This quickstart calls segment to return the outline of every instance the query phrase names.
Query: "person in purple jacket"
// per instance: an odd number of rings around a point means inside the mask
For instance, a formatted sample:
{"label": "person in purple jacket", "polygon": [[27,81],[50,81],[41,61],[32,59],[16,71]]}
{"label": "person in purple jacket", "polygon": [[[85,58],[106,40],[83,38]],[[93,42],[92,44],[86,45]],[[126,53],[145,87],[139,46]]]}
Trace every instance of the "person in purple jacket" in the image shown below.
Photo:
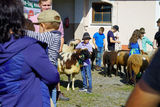
{"label": "person in purple jacket", "polygon": [[22,0],[0,0],[0,33],[1,31],[0,38],[0,103],[2,107],[50,107],[50,104],[44,104],[44,101],[47,100],[46,103],[50,103],[49,97],[49,91],[47,86],[56,86],[59,81],[59,74],[56,67],[50,62],[48,56],[46,52],[42,47],[37,40],[28,37],[24,35],[25,33],[23,29],[25,19],[23,15],[23,5],[21,1]]}
{"label": "person in purple jacket", "polygon": [[[82,88],[78,91],[83,92],[87,92],[89,94],[93,93],[92,92],[92,81],[91,66],[91,62],[90,58],[88,59],[86,59],[83,63],[83,67],[81,69],[81,74],[83,81],[83,88]],[[90,53],[91,54],[93,50],[92,51],[92,46],[89,42],[90,38],[91,40],[89,33],[87,32],[86,31],[83,35],[83,39],[82,37],[83,42],[80,42],[76,47],[76,49],[87,49]],[[87,79],[88,81],[89,86],[87,86]]]}

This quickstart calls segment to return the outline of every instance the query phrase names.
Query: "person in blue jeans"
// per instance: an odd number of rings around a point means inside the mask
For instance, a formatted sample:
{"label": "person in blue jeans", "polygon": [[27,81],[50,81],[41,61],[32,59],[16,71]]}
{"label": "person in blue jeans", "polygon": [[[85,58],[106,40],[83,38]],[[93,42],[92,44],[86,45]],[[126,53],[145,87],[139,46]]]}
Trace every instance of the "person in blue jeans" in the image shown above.
{"label": "person in blue jeans", "polygon": [[95,47],[96,50],[97,48],[98,54],[97,52],[96,63],[96,68],[94,69],[99,70],[101,69],[101,61],[102,57],[103,49],[105,49],[105,35],[103,34],[104,30],[103,26],[102,28],[101,26],[99,29],[99,32],[96,32],[93,36],[93,43]]}
{"label": "person in blue jeans", "polygon": [[[83,81],[83,88],[78,91],[84,92],[91,93],[92,93],[92,82],[91,67],[91,59],[86,59],[83,63],[83,67],[81,69],[81,73]],[[90,38],[91,40],[89,33],[87,32],[85,32],[83,36],[82,40],[84,40],[84,41],[78,44],[76,48],[77,49],[88,49],[88,50],[90,53],[90,55],[92,51],[92,47],[90,43],[89,42]],[[89,86],[87,86],[87,78],[88,80]]]}

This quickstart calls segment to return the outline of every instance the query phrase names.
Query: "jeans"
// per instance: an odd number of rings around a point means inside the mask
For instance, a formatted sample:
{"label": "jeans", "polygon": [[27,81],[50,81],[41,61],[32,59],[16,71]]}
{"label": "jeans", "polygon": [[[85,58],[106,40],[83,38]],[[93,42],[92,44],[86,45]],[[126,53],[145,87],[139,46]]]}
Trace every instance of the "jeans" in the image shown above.
{"label": "jeans", "polygon": [[[91,69],[91,65],[90,64],[86,66],[84,66],[81,68],[81,72],[83,83],[83,88],[84,88],[88,89],[86,88],[92,89],[92,80]],[[88,78],[89,87],[87,87],[87,80]],[[87,75],[87,79],[86,77]]]}
{"label": "jeans", "polygon": [[54,88],[51,93],[51,96],[53,101],[54,107],[56,107],[56,98],[57,92],[56,88]]}
{"label": "jeans", "polygon": [[98,47],[97,51],[98,51],[96,58],[96,66],[97,64],[100,68],[101,66],[101,62],[103,51],[103,47]]}

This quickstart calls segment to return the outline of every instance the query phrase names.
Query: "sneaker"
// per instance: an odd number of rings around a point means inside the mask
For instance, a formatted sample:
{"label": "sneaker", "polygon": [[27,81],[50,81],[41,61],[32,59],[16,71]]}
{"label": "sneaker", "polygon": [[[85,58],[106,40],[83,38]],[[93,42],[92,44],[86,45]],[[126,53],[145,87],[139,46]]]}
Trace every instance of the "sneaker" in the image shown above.
{"label": "sneaker", "polygon": [[60,93],[58,97],[58,100],[63,101],[69,101],[70,99],[66,97],[65,97],[63,93]]}
{"label": "sneaker", "polygon": [[81,92],[87,92],[87,89],[86,88],[82,88],[78,90]]}
{"label": "sneaker", "polygon": [[98,66],[97,65],[95,69],[98,71],[102,70],[100,69],[102,68]]}
{"label": "sneaker", "polygon": [[90,90],[89,88],[86,93],[91,94],[92,92],[91,88]]}

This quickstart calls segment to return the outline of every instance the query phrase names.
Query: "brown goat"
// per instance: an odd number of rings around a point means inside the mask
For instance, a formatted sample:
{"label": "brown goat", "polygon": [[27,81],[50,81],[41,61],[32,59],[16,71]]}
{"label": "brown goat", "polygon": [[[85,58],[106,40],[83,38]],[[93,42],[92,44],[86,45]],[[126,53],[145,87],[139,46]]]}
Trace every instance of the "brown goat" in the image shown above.
{"label": "brown goat", "polygon": [[119,69],[121,73],[121,66],[125,67],[124,68],[124,71],[126,75],[126,70],[127,62],[129,55],[129,51],[125,51],[121,50],[119,51],[118,51],[116,64],[117,66],[116,74],[118,74],[118,69]]}
{"label": "brown goat", "polygon": [[[105,77],[107,73],[106,72],[106,63],[108,66],[108,71],[107,69],[108,73],[108,76],[111,77],[111,73],[114,67],[112,67],[116,64],[117,56],[117,52],[113,51],[110,52],[106,51],[105,51],[103,55],[103,61],[104,67]],[[117,75],[116,73],[115,75]]]}
{"label": "brown goat", "polygon": [[[134,54],[132,55],[128,58],[127,65],[127,82],[129,82],[129,80],[133,80],[134,84],[136,84],[136,76],[140,71],[143,75],[144,70],[148,67],[149,63],[149,56],[148,55]],[[133,75],[132,73],[133,71]]]}

